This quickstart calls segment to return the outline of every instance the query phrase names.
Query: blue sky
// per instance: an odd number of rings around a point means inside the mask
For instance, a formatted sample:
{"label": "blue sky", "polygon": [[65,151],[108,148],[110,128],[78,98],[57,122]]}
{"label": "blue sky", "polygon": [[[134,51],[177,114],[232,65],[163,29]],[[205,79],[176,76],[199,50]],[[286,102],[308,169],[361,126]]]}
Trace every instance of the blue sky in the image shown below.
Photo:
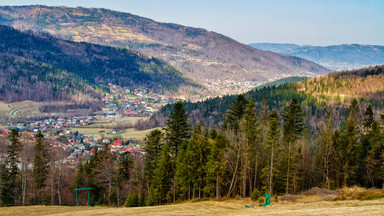
{"label": "blue sky", "polygon": [[0,5],[28,5],[35,4],[69,6],[99,7],[128,12],[162,22],[170,22],[195,27],[199,27],[220,33],[233,38],[243,43],[262,42],[289,43],[317,45],[327,45],[351,43],[384,45],[384,0],[266,0],[262,1],[258,0],[109,0],[33,0],[1,0]]}

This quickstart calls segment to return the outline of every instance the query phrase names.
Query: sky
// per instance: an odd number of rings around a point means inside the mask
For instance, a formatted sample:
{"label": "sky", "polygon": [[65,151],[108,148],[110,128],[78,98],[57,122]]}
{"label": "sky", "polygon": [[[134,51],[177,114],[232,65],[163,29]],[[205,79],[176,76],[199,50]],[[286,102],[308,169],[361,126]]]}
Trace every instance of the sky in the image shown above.
{"label": "sky", "polygon": [[9,5],[34,5],[38,4],[52,6],[58,6],[104,8],[130,13],[149,18],[160,22],[175,23],[188,26],[202,28],[220,33],[246,44],[266,42],[275,43],[293,43],[303,45],[318,45],[323,46],[341,44],[350,44],[354,43],[361,44],[384,45],[384,0],[262,0],[141,0],[32,0],[0,0],[0,6]]}

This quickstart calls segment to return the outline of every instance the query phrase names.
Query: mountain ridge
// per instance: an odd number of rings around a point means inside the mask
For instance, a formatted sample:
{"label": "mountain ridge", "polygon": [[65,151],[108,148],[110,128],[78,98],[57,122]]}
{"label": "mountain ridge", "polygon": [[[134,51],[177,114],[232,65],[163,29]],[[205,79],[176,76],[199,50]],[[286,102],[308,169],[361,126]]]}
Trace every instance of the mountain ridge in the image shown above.
{"label": "mountain ridge", "polygon": [[[157,92],[168,92],[177,94],[185,88],[191,91],[199,89],[199,85],[186,78],[177,70],[162,60],[155,58],[146,56],[140,53],[126,49],[110,47],[82,42],[75,42],[57,39],[48,34],[36,34],[31,31],[23,32],[7,26],[0,26],[0,51],[2,59],[0,66],[0,71],[2,75],[2,79],[0,89],[4,99],[12,93],[5,90],[12,86],[23,95],[31,95],[21,93],[27,90],[22,88],[15,88],[18,86],[27,85],[35,80],[35,79],[48,84],[52,83],[49,74],[54,73],[54,76],[62,77],[66,73],[70,78],[66,82],[85,83],[96,88],[103,88],[98,85],[105,85],[109,83],[116,84],[125,87],[140,87]],[[59,93],[62,86],[65,91],[65,85],[63,86],[54,84],[56,90],[51,92],[50,99],[54,99],[54,91]],[[28,96],[16,100],[29,99],[34,99],[39,101],[43,101],[49,99],[45,97],[39,98],[31,98]],[[68,88],[81,88],[80,84],[73,85],[71,83]],[[38,92],[44,92],[41,88]],[[32,96],[38,94],[36,91]],[[72,90],[72,95],[76,94]],[[10,64],[11,61],[16,65]],[[60,83],[59,79],[56,82]]]}
{"label": "mountain ridge", "polygon": [[339,71],[341,70],[358,69],[360,68],[384,64],[384,46],[380,45],[345,44],[324,46],[299,45],[293,44],[265,43],[253,43],[249,46],[263,50],[277,52],[307,59],[330,69]]}
{"label": "mountain ridge", "polygon": [[225,79],[266,81],[294,75],[303,76],[315,76],[328,73],[327,69],[304,59],[270,52],[261,51],[240,43],[224,35],[200,28],[194,28],[172,23],[160,23],[153,20],[128,13],[114,11],[106,9],[34,6],[9,7],[0,7],[0,23],[24,30],[30,29],[40,32],[46,31],[55,36],[66,39],[134,49],[148,55],[154,56],[165,60],[196,81],[204,83],[208,80]]}

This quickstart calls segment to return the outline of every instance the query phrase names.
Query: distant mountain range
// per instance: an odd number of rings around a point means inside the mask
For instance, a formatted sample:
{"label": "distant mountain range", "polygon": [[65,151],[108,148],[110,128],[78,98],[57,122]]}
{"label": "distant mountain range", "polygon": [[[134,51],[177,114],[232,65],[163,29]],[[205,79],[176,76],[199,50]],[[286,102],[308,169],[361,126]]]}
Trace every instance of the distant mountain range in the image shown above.
{"label": "distant mountain range", "polygon": [[76,101],[95,100],[100,97],[99,93],[103,91],[103,87],[110,83],[128,87],[140,87],[157,92],[180,93],[184,89],[192,92],[202,87],[189,79],[184,77],[178,70],[162,60],[144,55],[132,50],[110,47],[81,42],[74,42],[57,39],[48,34],[36,34],[31,31],[27,32],[21,32],[7,26],[0,26],[0,98],[5,101],[33,100],[37,101],[60,100],[72,100]]}
{"label": "distant mountain range", "polygon": [[364,67],[384,64],[384,46],[374,45],[345,44],[341,45],[325,46],[316,46],[304,45],[302,46],[294,44],[265,43],[264,43],[253,43],[249,46],[262,50],[275,52],[303,58],[317,63],[332,70],[343,70],[356,69]]}
{"label": "distant mountain range", "polygon": [[56,37],[79,42],[83,41],[98,44],[133,49],[164,60],[178,69],[184,74],[196,81],[202,83],[228,79],[238,81],[258,81],[262,82],[290,76],[315,76],[328,73],[328,69],[312,62],[301,58],[269,52],[259,50],[238,42],[224,35],[198,28],[193,28],[171,23],[161,23],[145,18],[130,14],[103,9],[98,9],[37,6],[19,6],[17,7],[0,7],[0,24],[7,25],[22,30],[32,30],[38,32],[47,32]]}

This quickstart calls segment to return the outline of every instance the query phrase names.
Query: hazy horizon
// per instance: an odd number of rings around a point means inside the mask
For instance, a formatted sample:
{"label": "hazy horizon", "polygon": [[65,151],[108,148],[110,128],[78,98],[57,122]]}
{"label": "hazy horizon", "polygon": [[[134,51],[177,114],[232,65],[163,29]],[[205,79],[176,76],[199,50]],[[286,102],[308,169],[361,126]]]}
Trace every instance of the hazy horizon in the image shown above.
{"label": "hazy horizon", "polygon": [[149,0],[143,1],[125,0],[118,0],[111,2],[107,2],[99,0],[82,0],[77,1],[71,0],[58,0],[54,2],[46,0],[37,0],[33,1],[27,0],[2,0],[0,6],[33,5],[62,6],[74,7],[105,8],[118,11],[131,13],[140,16],[149,18],[159,22],[175,23],[187,26],[202,28],[225,35],[245,44],[256,43],[289,43],[301,45],[327,46],[331,45],[348,44],[384,45],[384,26],[382,22],[381,12],[384,7],[384,1],[376,0],[359,1],[355,0],[324,1],[306,0],[285,1],[281,0],[263,1],[241,0],[237,1],[223,0],[215,0],[207,1],[197,0],[192,2],[172,0]]}

